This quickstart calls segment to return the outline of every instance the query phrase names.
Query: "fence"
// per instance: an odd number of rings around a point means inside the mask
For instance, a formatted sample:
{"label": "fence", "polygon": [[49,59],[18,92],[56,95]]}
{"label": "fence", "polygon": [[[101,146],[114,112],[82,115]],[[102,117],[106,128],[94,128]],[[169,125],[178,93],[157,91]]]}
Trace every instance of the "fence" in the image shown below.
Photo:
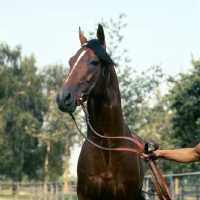
{"label": "fence", "polygon": [[77,198],[75,185],[72,183],[69,184],[68,188],[68,192],[69,193],[65,194],[64,189],[64,183],[60,182],[50,182],[45,184],[43,183],[24,183],[15,182],[11,183],[0,183],[0,200],[51,200],[76,200]]}
{"label": "fence", "polygon": [[[15,183],[0,183],[0,200],[77,200],[76,189],[76,185],[72,182],[69,183],[68,188],[68,194],[64,190],[64,183],[60,182],[50,182],[45,184],[43,183],[21,183],[17,182]],[[172,200],[200,200],[200,172],[194,172],[192,173],[175,174],[169,175],[163,175],[169,188],[172,195]],[[146,199],[151,200],[159,200],[158,196],[157,196],[153,182],[151,180],[151,176],[145,176],[143,188],[144,192],[146,195]]]}
{"label": "fence", "polygon": [[[200,200],[200,172],[194,172],[190,173],[175,174],[169,175],[163,175],[168,186],[171,194],[172,196],[172,200]],[[143,189],[146,195],[147,199],[152,200],[157,200],[159,199],[157,196],[154,185],[151,179],[151,178],[150,174],[149,176],[145,176]]]}

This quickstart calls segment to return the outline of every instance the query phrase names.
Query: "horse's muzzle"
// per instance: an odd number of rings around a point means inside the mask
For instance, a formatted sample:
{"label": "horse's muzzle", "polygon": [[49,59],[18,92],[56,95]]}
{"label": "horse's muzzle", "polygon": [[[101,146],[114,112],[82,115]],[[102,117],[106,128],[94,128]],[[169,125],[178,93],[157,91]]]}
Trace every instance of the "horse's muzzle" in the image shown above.
{"label": "horse's muzzle", "polygon": [[61,88],[57,94],[56,101],[56,102],[58,106],[59,110],[63,111],[61,112],[66,112],[71,113],[75,111],[76,107],[76,106],[73,95],[72,94],[70,91],[62,89]]}

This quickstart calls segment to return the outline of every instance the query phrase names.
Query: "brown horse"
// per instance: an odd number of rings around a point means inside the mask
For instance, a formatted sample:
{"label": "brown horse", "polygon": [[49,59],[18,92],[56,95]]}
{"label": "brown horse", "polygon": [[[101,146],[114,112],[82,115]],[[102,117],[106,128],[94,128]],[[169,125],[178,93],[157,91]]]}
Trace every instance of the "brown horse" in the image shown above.
{"label": "brown horse", "polygon": [[[125,123],[121,106],[121,100],[117,77],[114,67],[116,65],[107,53],[106,48],[104,32],[103,27],[99,24],[97,32],[97,39],[87,41],[79,28],[79,35],[81,47],[74,56],[70,58],[69,62],[70,68],[69,73],[58,93],[56,101],[60,110],[64,112],[73,113],[79,103],[79,98],[82,93],[87,94],[87,106],[89,114],[89,120],[94,130],[104,136],[122,136],[131,137],[131,133],[128,127]],[[110,151],[102,150],[93,145],[86,140],[83,145],[79,158],[77,171],[78,175],[77,193],[79,200],[139,200],[144,199],[142,188],[145,166],[144,161],[137,154],[129,152]],[[101,138],[94,134],[92,130],[88,126],[87,136],[90,140],[99,145],[108,148],[125,147],[138,149],[136,145],[126,140],[108,139]]]}

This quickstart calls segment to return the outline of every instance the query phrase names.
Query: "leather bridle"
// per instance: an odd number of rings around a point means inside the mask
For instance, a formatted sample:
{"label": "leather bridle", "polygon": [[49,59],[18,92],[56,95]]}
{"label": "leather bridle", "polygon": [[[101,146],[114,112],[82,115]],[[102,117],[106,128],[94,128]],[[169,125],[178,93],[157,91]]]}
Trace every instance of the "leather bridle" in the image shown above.
{"label": "leather bridle", "polygon": [[[77,128],[83,137],[91,144],[102,150],[115,151],[123,151],[136,153],[141,156],[144,153],[149,153],[149,149],[148,146],[151,145],[156,151],[159,147],[159,146],[156,142],[152,140],[148,141],[144,146],[143,142],[140,139],[136,134],[132,133],[132,137],[119,136],[113,137],[108,136],[104,136],[96,132],[91,125],[89,119],[89,115],[85,101],[85,100],[89,100],[88,98],[94,90],[99,80],[101,75],[105,77],[105,70],[107,70],[108,74],[108,79],[107,77],[106,85],[103,92],[104,93],[108,86],[110,79],[110,70],[108,65],[104,65],[99,75],[92,85],[86,93],[80,93],[77,98],[77,104],[81,106],[85,114],[86,120],[86,122],[88,126],[94,134],[103,139],[122,139],[130,141],[134,143],[138,147],[137,149],[125,147],[109,148],[101,146],[95,143],[82,133],[82,132],[78,126],[74,117],[72,113],[70,113],[70,115],[74,121],[75,124]],[[160,199],[161,200],[171,200],[171,195],[169,191],[168,187],[159,169],[156,165],[155,161],[150,157],[150,158],[145,159],[148,164],[150,168],[150,172],[152,176],[152,179],[154,183],[156,191]],[[84,98],[86,97],[87,99]]]}

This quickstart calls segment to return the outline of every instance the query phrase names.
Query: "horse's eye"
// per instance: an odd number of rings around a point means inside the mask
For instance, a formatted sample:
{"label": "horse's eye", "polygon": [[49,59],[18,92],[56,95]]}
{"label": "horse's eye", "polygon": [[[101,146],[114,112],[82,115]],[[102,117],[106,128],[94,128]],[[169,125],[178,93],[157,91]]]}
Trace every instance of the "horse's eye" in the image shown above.
{"label": "horse's eye", "polygon": [[99,64],[99,60],[96,59],[96,60],[91,61],[91,65],[96,66]]}

